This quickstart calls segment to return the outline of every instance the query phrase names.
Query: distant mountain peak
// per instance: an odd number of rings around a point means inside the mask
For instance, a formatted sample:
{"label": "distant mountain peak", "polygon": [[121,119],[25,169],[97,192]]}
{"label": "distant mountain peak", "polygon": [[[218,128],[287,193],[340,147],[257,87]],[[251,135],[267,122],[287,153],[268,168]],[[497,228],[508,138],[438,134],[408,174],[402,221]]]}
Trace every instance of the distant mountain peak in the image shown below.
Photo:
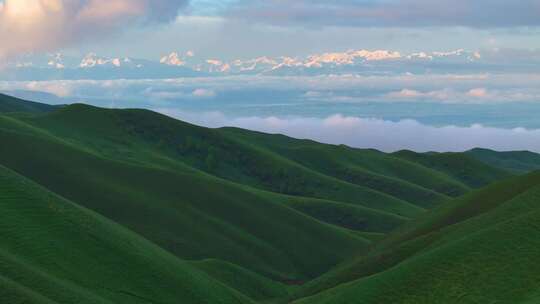
{"label": "distant mountain peak", "polygon": [[[345,73],[350,74],[365,73],[370,71],[403,73],[413,71],[417,74],[454,65],[462,70],[468,66],[474,68],[473,63],[490,60],[489,54],[484,57],[479,51],[468,51],[464,49],[459,49],[448,51],[422,51],[406,53],[390,50],[350,49],[342,52],[325,52],[304,56],[262,56],[244,59],[227,60],[217,57],[206,58],[197,56],[193,51],[174,51],[162,56],[156,61],[123,57],[104,57],[92,52],[81,58],[65,56],[61,54],[37,55],[21,55],[13,62],[8,64],[10,75],[6,74],[6,78],[11,79],[32,80],[33,69],[39,69],[42,79],[55,79],[60,76],[69,79],[94,78],[93,68],[115,69],[114,77],[140,78],[181,77],[210,74],[215,75],[226,74],[233,75],[324,75]],[[95,78],[105,77],[102,71],[95,71]],[[453,65],[439,65],[442,61]],[[58,74],[57,70],[66,70]],[[19,70],[21,77],[17,76]]]}
{"label": "distant mountain peak", "polygon": [[132,63],[131,59],[126,57],[122,58],[112,58],[100,57],[95,53],[89,53],[82,59],[79,65],[80,68],[90,68],[98,66],[120,67],[124,65],[128,65]]}

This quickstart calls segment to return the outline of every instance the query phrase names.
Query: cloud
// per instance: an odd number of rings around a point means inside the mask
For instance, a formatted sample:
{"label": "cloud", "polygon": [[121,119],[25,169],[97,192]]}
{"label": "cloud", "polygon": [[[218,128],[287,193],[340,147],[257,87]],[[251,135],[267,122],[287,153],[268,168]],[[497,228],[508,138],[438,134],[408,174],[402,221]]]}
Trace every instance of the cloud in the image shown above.
{"label": "cloud", "polygon": [[489,97],[488,91],[484,88],[476,88],[469,90],[467,93],[468,96],[476,98],[484,98]]}
{"label": "cloud", "polygon": [[216,92],[214,90],[206,89],[202,89],[198,88],[193,91],[192,94],[194,97],[203,98],[209,98],[214,97],[216,96]]}
{"label": "cloud", "polygon": [[485,88],[478,88],[466,89],[462,91],[451,88],[445,88],[440,90],[428,91],[421,91],[409,89],[405,89],[388,93],[382,97],[381,101],[385,101],[389,102],[396,101],[414,102],[423,101],[431,102],[452,103],[458,104],[461,103],[482,103],[489,104],[519,102],[536,102],[540,100],[540,90],[532,88],[507,88],[493,89],[489,90]]}
{"label": "cloud", "polygon": [[474,124],[467,127],[449,126],[437,127],[425,125],[413,120],[390,121],[386,120],[346,116],[339,114],[332,115],[325,118],[295,117],[258,117],[254,116],[230,118],[220,112],[196,113],[182,112],[175,109],[160,108],[156,110],[162,113],[197,124],[212,127],[234,126],[263,132],[284,134],[292,137],[309,139],[332,144],[344,144],[359,148],[373,148],[389,152],[405,149],[409,149],[421,152],[432,151],[463,151],[478,147],[487,148],[501,151],[514,150],[528,150],[540,152],[540,130],[529,130],[521,128],[509,129],[504,129],[488,127],[478,124]]}
{"label": "cloud", "polygon": [[53,50],[91,39],[101,38],[138,24],[147,24],[173,21],[179,10],[186,4],[188,0],[4,0],[0,5],[0,57],[8,56],[26,52],[43,51]]}
{"label": "cloud", "polygon": [[424,92],[412,89],[407,89],[407,88],[397,92],[390,92],[384,96],[390,101],[401,100],[406,100],[408,101],[413,100],[417,101],[421,100],[440,101],[451,101],[452,97],[456,99],[458,94],[451,89],[447,88],[432,91]]}
{"label": "cloud", "polygon": [[57,97],[66,97],[70,96],[73,92],[72,87],[64,83],[60,82],[41,82],[33,81],[26,84],[20,89],[35,92],[42,92],[51,94]]}
{"label": "cloud", "polygon": [[[320,103],[326,106],[335,104],[376,103],[412,103],[473,104],[528,103],[538,103],[540,99],[540,74],[447,74],[401,75],[335,75],[313,76],[234,76],[182,78],[176,79],[102,80],[14,81],[0,81],[0,90],[22,90],[43,91],[66,97],[107,100],[112,99],[136,102],[143,99],[152,102],[178,102],[196,99],[208,101],[219,99],[221,106],[257,103],[261,106],[278,103],[288,104],[301,103]],[[50,88],[62,88],[55,91]]]}
{"label": "cloud", "polygon": [[540,0],[522,0],[518,1],[498,0],[404,0],[398,1],[376,0],[339,0],[335,1],[315,0],[296,0],[292,1],[274,0],[241,0],[224,11],[230,17],[278,25],[285,25],[296,24],[312,26],[348,26],[371,27],[389,26],[406,27],[441,26],[495,27],[540,26]]}

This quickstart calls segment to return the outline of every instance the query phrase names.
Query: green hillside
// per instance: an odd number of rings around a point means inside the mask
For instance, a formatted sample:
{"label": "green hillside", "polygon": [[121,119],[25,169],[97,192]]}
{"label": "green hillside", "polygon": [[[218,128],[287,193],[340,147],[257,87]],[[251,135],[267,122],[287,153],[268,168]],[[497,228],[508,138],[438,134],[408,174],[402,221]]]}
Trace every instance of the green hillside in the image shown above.
{"label": "green hillside", "polygon": [[514,172],[519,174],[526,173],[536,170],[540,170],[540,156],[539,154],[527,151],[521,151],[499,152],[486,149],[482,149],[476,148],[465,153],[489,165],[507,170],[507,171]]}
{"label": "green hillside", "polygon": [[[190,259],[219,258],[277,278],[288,279],[298,279],[320,274],[344,258],[365,248],[370,242],[339,228],[324,224],[269,199],[268,195],[205,175],[140,165],[106,159],[53,139],[0,129],[0,137],[5,144],[0,147],[1,160],[3,164],[43,185],[54,192],[126,226],[180,257]],[[340,252],[319,247],[320,241],[341,248]],[[285,237],[274,238],[276,233]]]}
{"label": "green hillside", "polygon": [[218,280],[227,286],[236,290],[254,300],[261,301],[265,301],[278,298],[283,298],[287,296],[289,287],[282,283],[276,282],[230,263],[225,262],[213,259],[208,259],[191,263],[197,268],[205,272],[210,276]]}
{"label": "green hillside", "polygon": [[444,173],[453,178],[472,188],[478,188],[489,184],[495,181],[510,177],[510,173],[500,168],[491,166],[480,161],[464,153],[417,153],[410,151],[403,150],[392,154],[397,157],[411,161]]}
{"label": "green hillside", "polygon": [[0,166],[0,240],[0,297],[3,303],[118,303],[173,303],[180,299],[185,303],[252,303],[249,299],[218,282],[188,263],[180,260],[162,249],[105,218],[60,197],[5,168]]}
{"label": "green hillside", "polygon": [[327,145],[308,140],[299,140],[280,135],[273,135],[226,127],[225,131],[251,143],[256,143],[312,169],[337,178],[378,191],[383,192],[421,207],[431,207],[447,199],[449,195],[459,195],[467,192],[471,188],[443,172],[442,172],[374,150],[356,149],[344,146]]}
{"label": "green hillside", "polygon": [[151,111],[131,109],[105,109],[79,104],[56,108],[0,95],[0,236],[0,242],[0,298],[12,303],[289,303],[499,303],[513,303],[512,299],[535,302],[539,244],[535,242],[540,173],[520,174],[534,169],[538,155],[527,152],[503,153],[476,149],[465,153],[416,153],[408,150],[391,153],[333,145],[232,128],[211,129],[192,125]]}
{"label": "green hillside", "polygon": [[81,105],[73,105],[51,114],[26,121],[34,126],[45,129],[64,139],[68,139],[106,157],[148,163],[148,157],[159,155],[215,176],[260,189],[285,194],[311,197],[341,201],[381,210],[412,218],[424,210],[393,196],[362,186],[353,184],[321,173],[301,165],[267,149],[237,139],[218,130],[203,128],[187,124],[153,112],[142,110],[107,110]]}
{"label": "green hillside", "polygon": [[35,113],[50,112],[58,108],[57,107],[45,104],[23,100],[13,97],[6,95],[0,93],[0,113],[14,112],[31,113]]}
{"label": "green hillside", "polygon": [[[445,204],[399,230],[378,245],[367,255],[346,263],[303,287],[296,297],[312,294],[317,294],[297,303],[457,303],[519,303],[539,300],[537,291],[540,274],[538,267],[540,248],[537,236],[540,213],[538,202],[540,195],[540,173],[535,173],[492,185]],[[384,286],[393,286],[390,293]]]}

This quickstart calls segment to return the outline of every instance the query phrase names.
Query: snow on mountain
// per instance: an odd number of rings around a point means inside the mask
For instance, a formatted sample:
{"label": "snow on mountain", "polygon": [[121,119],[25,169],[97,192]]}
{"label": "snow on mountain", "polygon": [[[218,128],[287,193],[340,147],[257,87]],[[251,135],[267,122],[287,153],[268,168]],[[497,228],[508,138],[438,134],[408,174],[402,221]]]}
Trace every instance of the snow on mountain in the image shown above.
{"label": "snow on mountain", "polygon": [[339,66],[344,65],[353,65],[368,61],[378,61],[399,59],[402,57],[400,53],[386,50],[378,50],[374,51],[362,50],[350,50],[346,52],[340,52],[326,53],[319,55],[311,55],[304,61],[303,66],[308,67],[322,67],[326,64]]}
{"label": "snow on mountain", "polygon": [[425,52],[415,52],[417,53],[413,53],[407,56],[408,59],[411,60],[417,59],[420,60],[432,60],[434,59],[434,55],[433,54],[429,54]]}
{"label": "snow on mountain", "polygon": [[91,68],[99,66],[110,67],[114,67],[118,68],[121,67],[140,68],[144,65],[140,64],[134,63],[132,59],[126,57],[124,58],[113,58],[99,57],[94,53],[90,53],[84,57],[81,61],[79,65],[80,68]]}
{"label": "snow on mountain", "polygon": [[260,57],[253,59],[243,61],[241,60],[233,60],[232,65],[233,69],[237,70],[241,72],[248,72],[259,71],[269,69],[273,67],[278,64],[278,60],[263,56],[265,57]]}
{"label": "snow on mountain", "polygon": [[11,75],[7,75],[7,70],[0,74],[0,78],[16,79],[21,78],[27,79],[39,74],[40,79],[52,79],[62,77],[66,79],[90,79],[94,78],[99,79],[118,77],[123,78],[162,78],[187,77],[209,75],[240,75],[244,74],[279,75],[306,75],[372,73],[402,73],[407,72],[422,73],[442,69],[471,70],[484,64],[489,57],[484,58],[478,51],[468,51],[461,49],[449,51],[401,53],[396,51],[386,50],[371,50],[359,49],[340,52],[329,52],[300,57],[271,57],[265,56],[248,59],[225,60],[218,58],[205,58],[196,56],[193,51],[181,52],[172,52],[159,58],[155,61],[129,58],[125,57],[103,57],[91,52],[82,58],[68,57],[61,54],[37,55],[22,55],[14,61],[7,64]]}
{"label": "snow on mountain", "polygon": [[53,55],[52,54],[47,64],[49,66],[58,69],[64,69],[65,67],[65,65],[63,61],[63,57],[62,54],[58,53]]}
{"label": "snow on mountain", "polygon": [[184,54],[182,54],[177,52],[173,52],[169,54],[164,56],[160,58],[160,63],[172,66],[185,66],[191,60],[189,59],[195,56],[193,51],[188,51]]}

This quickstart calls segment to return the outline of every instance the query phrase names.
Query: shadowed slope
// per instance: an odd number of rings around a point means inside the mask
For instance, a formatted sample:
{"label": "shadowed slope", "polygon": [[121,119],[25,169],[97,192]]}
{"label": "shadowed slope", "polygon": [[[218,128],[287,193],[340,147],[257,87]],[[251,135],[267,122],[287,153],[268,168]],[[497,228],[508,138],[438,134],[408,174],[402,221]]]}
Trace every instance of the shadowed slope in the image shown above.
{"label": "shadowed slope", "polygon": [[3,303],[108,303],[176,303],[179,298],[184,303],[252,303],[247,298],[211,278],[188,263],[184,262],[122,227],[90,211],[80,207],[48,191],[5,168],[0,166],[0,237],[0,295]]}
{"label": "shadowed slope", "polygon": [[40,103],[28,101],[6,95],[0,93],[0,113],[15,112],[33,113],[37,113],[50,112],[58,108],[58,107]]}
{"label": "shadowed slope", "polygon": [[250,298],[259,301],[263,301],[271,299],[287,297],[288,291],[288,287],[281,283],[270,280],[257,274],[230,263],[213,259],[208,259],[195,262],[192,263],[192,265],[205,272],[212,277],[218,280],[224,284],[240,292]]}
{"label": "shadowed slope", "polygon": [[[456,303],[471,303],[484,302],[519,303],[518,299],[525,299],[528,294],[534,295],[540,275],[538,267],[540,244],[535,240],[540,233],[537,224],[540,220],[540,172],[498,183],[445,204],[389,236],[367,255],[346,263],[308,284],[296,296],[308,295],[327,290],[305,300],[305,303],[350,303],[351,299],[364,303]],[[395,286],[392,292],[383,291],[383,286]]]}
{"label": "shadowed slope", "polygon": [[[305,279],[320,274],[345,258],[365,249],[370,242],[342,229],[319,222],[279,203],[268,193],[262,193],[200,173],[177,168],[165,169],[160,167],[112,160],[94,154],[84,149],[56,138],[17,125],[16,131],[10,131],[0,128],[0,138],[5,145],[0,146],[0,162],[18,172],[25,175],[61,195],[130,228],[180,257],[189,259],[220,258],[272,277],[280,279]],[[332,247],[341,249],[336,252]]]}
{"label": "shadowed slope", "polygon": [[521,151],[499,152],[486,149],[479,149],[479,148],[465,152],[469,155],[489,165],[520,174],[526,173],[540,169],[540,156],[539,154],[527,151]]}

